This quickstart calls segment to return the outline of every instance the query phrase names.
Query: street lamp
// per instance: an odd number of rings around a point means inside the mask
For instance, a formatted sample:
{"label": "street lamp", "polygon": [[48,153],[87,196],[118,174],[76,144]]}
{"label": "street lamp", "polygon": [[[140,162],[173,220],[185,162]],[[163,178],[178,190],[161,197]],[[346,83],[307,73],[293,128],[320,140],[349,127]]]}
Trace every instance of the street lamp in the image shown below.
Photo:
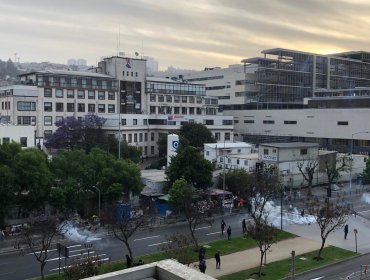
{"label": "street lamp", "polygon": [[350,155],[351,166],[350,167],[350,193],[351,195],[352,187],[352,177],[353,161],[353,142],[354,138],[353,140],[354,135],[361,134],[369,134],[370,132],[368,131],[362,131],[358,132],[352,133],[351,138]]}
{"label": "street lamp", "polygon": [[100,206],[100,189],[95,186],[92,186],[92,188],[96,189],[98,192],[98,212],[99,220],[101,218],[100,213],[101,215],[100,211],[101,207]]}

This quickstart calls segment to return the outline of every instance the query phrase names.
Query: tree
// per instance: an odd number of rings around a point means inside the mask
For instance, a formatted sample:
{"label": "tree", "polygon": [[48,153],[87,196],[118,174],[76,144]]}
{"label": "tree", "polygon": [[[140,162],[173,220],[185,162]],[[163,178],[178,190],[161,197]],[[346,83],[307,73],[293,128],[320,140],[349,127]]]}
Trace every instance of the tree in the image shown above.
{"label": "tree", "polygon": [[307,195],[310,196],[312,195],[312,185],[314,177],[315,172],[317,167],[318,167],[319,162],[316,160],[312,160],[302,159],[301,161],[297,162],[297,166],[304,179],[307,183],[308,190],[307,191]]}
{"label": "tree", "polygon": [[204,143],[214,143],[216,142],[212,134],[212,133],[205,125],[197,123],[186,123],[181,126],[180,131],[180,136],[186,139],[188,144],[188,145],[202,149],[204,148]]}
{"label": "tree", "polygon": [[366,163],[366,166],[362,174],[362,176],[364,183],[368,184],[370,181],[370,158],[369,158]]}
{"label": "tree", "polygon": [[59,128],[47,139],[46,146],[47,147],[59,149],[82,149],[88,153],[94,147],[101,147],[108,143],[103,132],[102,127],[105,121],[105,119],[93,114],[88,114],[82,119],[77,119],[74,117],[67,117],[60,120],[54,124]]}
{"label": "tree", "polygon": [[149,225],[150,216],[148,212],[140,212],[133,216],[130,214],[126,215],[124,214],[120,217],[115,217],[115,219],[109,222],[112,226],[113,232],[115,237],[124,244],[126,248],[131,259],[133,260],[133,254],[130,243],[130,239],[134,233],[138,231],[139,229]]}
{"label": "tree", "polygon": [[172,187],[169,192],[170,198],[170,202],[175,208],[178,213],[184,214],[187,222],[190,233],[196,247],[197,248],[199,247],[197,239],[195,235],[195,230],[199,225],[204,223],[208,224],[212,224],[213,220],[209,218],[209,214],[212,209],[212,204],[208,200],[200,199],[201,195],[196,193],[184,178],[180,178],[173,183]]}
{"label": "tree", "polygon": [[314,217],[320,229],[320,235],[322,242],[316,258],[319,261],[328,236],[337,229],[343,227],[347,220],[348,216],[351,212],[351,208],[349,204],[344,205],[336,204],[329,202],[327,199],[325,203],[318,200],[314,200],[308,202],[306,207],[308,211],[308,213]]}
{"label": "tree", "polygon": [[194,243],[192,237],[188,235],[180,233],[177,233],[165,238],[169,241],[163,245],[161,249],[164,251],[167,258],[176,259],[178,262],[188,266],[194,261],[191,250],[193,249],[192,246]]}
{"label": "tree", "polygon": [[274,168],[264,168],[255,174],[255,183],[248,185],[246,191],[249,198],[248,205],[248,211],[251,217],[255,223],[262,223],[268,213],[266,213],[265,208],[266,204],[270,201],[274,199],[281,191],[281,184],[278,173],[278,170]]}
{"label": "tree", "polygon": [[336,180],[340,177],[340,172],[345,170],[350,167],[351,161],[350,163],[350,158],[346,156],[338,157],[336,153],[334,154],[335,158],[334,159],[330,158],[328,158],[325,162],[325,172],[327,176],[328,180],[328,188],[331,189],[331,186],[334,182]]}
{"label": "tree", "polygon": [[39,216],[28,225],[24,230],[23,241],[31,251],[33,255],[40,264],[41,279],[44,279],[44,270],[47,260],[49,252],[52,242],[56,235],[61,234],[63,230],[63,226],[59,225],[59,219],[56,217],[50,217],[46,220],[42,217]]}
{"label": "tree", "polygon": [[165,173],[168,177],[169,183],[171,186],[177,179],[182,177],[193,186],[198,189],[206,189],[212,185],[212,173],[214,166],[207,160],[203,158],[198,149],[194,147],[189,146],[178,149],[178,154],[172,157],[170,166],[167,169]]}
{"label": "tree", "polygon": [[247,225],[247,234],[253,239],[254,239],[260,251],[260,262],[258,276],[261,277],[262,271],[263,260],[266,255],[268,250],[271,248],[272,244],[276,242],[276,238],[277,232],[275,228],[267,223],[267,216],[263,219],[259,220],[252,223],[249,222]]}
{"label": "tree", "polygon": [[[247,197],[247,190],[253,186],[255,185],[255,180],[256,178],[254,174],[246,172],[244,169],[235,169],[233,170],[229,170],[226,174],[225,172],[225,185],[226,189],[232,192],[233,194],[238,195],[242,197]],[[223,176],[224,174],[219,174],[217,183],[217,187],[221,189],[223,188]]]}

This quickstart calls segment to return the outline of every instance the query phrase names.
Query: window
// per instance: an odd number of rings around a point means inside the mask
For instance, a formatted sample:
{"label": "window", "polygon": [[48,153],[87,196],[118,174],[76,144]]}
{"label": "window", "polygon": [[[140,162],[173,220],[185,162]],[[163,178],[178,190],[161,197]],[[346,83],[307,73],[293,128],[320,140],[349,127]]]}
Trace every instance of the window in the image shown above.
{"label": "window", "polygon": [[247,166],[248,164],[248,160],[244,160],[244,165]]}
{"label": "window", "polygon": [[348,126],[348,121],[338,121],[337,124],[338,125]]}
{"label": "window", "polygon": [[91,113],[95,113],[95,104],[88,104],[88,112]]}
{"label": "window", "polygon": [[56,98],[63,98],[63,90],[61,89],[56,89],[55,94]]}
{"label": "window", "polygon": [[56,116],[55,119],[55,123],[59,122],[63,120],[63,116]]}
{"label": "window", "polygon": [[276,122],[273,120],[263,120],[263,124],[273,124]]}
{"label": "window", "polygon": [[83,103],[78,103],[78,112],[85,112],[85,104]]}
{"label": "window", "polygon": [[79,90],[77,95],[78,99],[85,99],[85,92],[81,90]]}
{"label": "window", "polygon": [[44,91],[44,97],[49,98],[53,97],[52,96],[52,89],[50,88],[45,88]]}
{"label": "window", "polygon": [[67,90],[67,98],[74,98],[74,90]]}
{"label": "window", "polygon": [[194,107],[190,107],[189,109],[189,113],[190,115],[194,115],[195,112]]}
{"label": "window", "polygon": [[174,107],[174,114],[180,114],[180,107]]}
{"label": "window", "polygon": [[234,120],[235,125],[236,124],[239,123],[239,120]]}
{"label": "window", "polygon": [[297,124],[297,121],[284,121],[284,124]]}
{"label": "window", "polygon": [[182,96],[181,101],[183,103],[187,103],[187,96]]}
{"label": "window", "polygon": [[88,91],[88,99],[95,99],[95,91]]}
{"label": "window", "polygon": [[155,135],[152,131],[151,136],[151,141],[155,141]]}
{"label": "window", "polygon": [[230,133],[228,132],[226,133],[225,134],[225,140],[230,140]]}
{"label": "window", "polygon": [[44,130],[44,139],[48,139],[52,134],[52,130]]}
{"label": "window", "polygon": [[244,123],[254,123],[254,120],[244,120]]}
{"label": "window", "polygon": [[115,93],[113,92],[108,92],[108,100],[115,100]]}
{"label": "window", "polygon": [[98,113],[105,113],[105,104],[98,104]]}
{"label": "window", "polygon": [[171,95],[167,95],[166,98],[166,102],[172,102],[172,96]]}
{"label": "window", "polygon": [[189,96],[189,103],[194,103],[195,101],[195,100],[194,96]]}
{"label": "window", "polygon": [[216,132],[215,135],[215,139],[217,140],[221,140],[220,132]]}
{"label": "window", "polygon": [[179,103],[180,101],[180,97],[178,96],[174,96],[174,101],[175,103]]}
{"label": "window", "polygon": [[137,125],[137,119],[133,119],[133,125]]}
{"label": "window", "polygon": [[36,117],[32,116],[33,117],[29,116],[18,116],[17,119],[17,124],[20,125],[36,125]]}
{"label": "window", "polygon": [[149,147],[145,146],[144,149],[144,155],[147,155],[148,149],[147,148]]}
{"label": "window", "polygon": [[200,108],[196,108],[196,114],[198,115],[202,115],[202,109]]}
{"label": "window", "polygon": [[27,147],[27,137],[20,137],[20,143],[22,147]]}
{"label": "window", "polygon": [[17,104],[17,110],[20,111],[36,111],[36,103],[34,102],[18,101]]}
{"label": "window", "polygon": [[144,136],[144,141],[148,141],[148,133],[145,133]]}
{"label": "window", "polygon": [[214,125],[214,120],[204,120],[206,126],[207,125]]}
{"label": "window", "polygon": [[63,112],[64,108],[64,104],[62,103],[57,103],[55,104],[56,108],[56,112]]}
{"label": "window", "polygon": [[156,95],[151,94],[150,97],[150,102],[156,102]]}
{"label": "window", "polygon": [[181,109],[183,115],[186,115],[187,113],[187,108],[186,107],[182,107],[182,111]]}
{"label": "window", "polygon": [[154,146],[151,146],[151,154],[154,155]]}
{"label": "window", "polygon": [[52,116],[45,116],[44,119],[44,125],[47,126],[51,126],[52,124]]}
{"label": "window", "polygon": [[50,102],[44,102],[44,111],[47,112],[52,112],[52,103]]}
{"label": "window", "polygon": [[115,113],[115,105],[113,104],[108,104],[108,113]]}
{"label": "window", "polygon": [[143,119],[143,125],[147,125],[148,121],[147,119]]}
{"label": "window", "polygon": [[156,112],[156,107],[154,106],[150,106],[150,112],[151,114],[155,114]]}
{"label": "window", "polygon": [[138,142],[137,141],[137,133],[135,133],[134,136],[134,143]]}
{"label": "window", "polygon": [[264,149],[263,151],[264,155],[268,155],[269,154],[269,150],[268,149]]}
{"label": "window", "polygon": [[128,134],[128,143],[131,143],[132,141],[132,134]]}
{"label": "window", "polygon": [[126,125],[126,119],[121,119],[121,125]]}
{"label": "window", "polygon": [[74,112],[75,110],[75,104],[73,103],[67,103],[67,112]]}
{"label": "window", "polygon": [[164,95],[158,95],[158,102],[164,102]]}
{"label": "window", "polygon": [[301,149],[300,151],[300,155],[307,155],[308,152],[307,149]]}
{"label": "window", "polygon": [[103,91],[99,91],[98,94],[98,99],[101,100],[105,100],[105,92]]}
{"label": "window", "polygon": [[139,142],[142,142],[143,140],[143,133],[139,133]]}
{"label": "window", "polygon": [[10,138],[6,137],[3,137],[2,139],[2,143],[5,144],[6,143],[10,143]]}
{"label": "window", "polygon": [[231,120],[223,120],[222,123],[224,125],[232,125],[233,123],[233,121]]}

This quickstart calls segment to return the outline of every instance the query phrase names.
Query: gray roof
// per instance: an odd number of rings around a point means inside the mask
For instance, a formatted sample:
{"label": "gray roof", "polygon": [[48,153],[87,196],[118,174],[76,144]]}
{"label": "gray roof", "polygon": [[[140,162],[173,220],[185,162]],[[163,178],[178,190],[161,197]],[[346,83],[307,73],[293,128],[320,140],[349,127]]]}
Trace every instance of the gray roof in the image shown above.
{"label": "gray roof", "polygon": [[274,147],[282,149],[287,148],[303,148],[316,147],[320,146],[316,143],[296,142],[290,142],[288,143],[261,143],[260,146]]}
{"label": "gray roof", "polygon": [[23,76],[35,73],[38,74],[65,75],[78,76],[97,77],[102,78],[106,78],[115,79],[115,78],[111,76],[98,73],[91,72],[77,71],[57,70],[43,70],[41,71],[34,71],[19,75],[19,76]]}

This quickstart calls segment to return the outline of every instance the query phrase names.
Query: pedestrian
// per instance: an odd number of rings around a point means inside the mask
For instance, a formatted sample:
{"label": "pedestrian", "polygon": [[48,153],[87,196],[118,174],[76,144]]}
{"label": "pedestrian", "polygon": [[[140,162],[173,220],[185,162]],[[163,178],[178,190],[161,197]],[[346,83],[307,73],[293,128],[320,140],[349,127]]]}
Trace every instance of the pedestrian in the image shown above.
{"label": "pedestrian", "polygon": [[301,194],[300,190],[298,190],[297,194],[299,201],[301,197]]}
{"label": "pedestrian", "polygon": [[3,241],[5,238],[5,234],[3,230],[0,230],[0,241]]}
{"label": "pedestrian", "polygon": [[228,240],[232,239],[231,238],[231,226],[229,226],[227,230]]}
{"label": "pedestrian", "polygon": [[204,259],[205,259],[205,248],[203,247],[202,246],[199,250],[199,261],[200,261]]}
{"label": "pedestrian", "polygon": [[348,231],[348,224],[346,224],[344,228],[344,239],[347,239]]}
{"label": "pedestrian", "polygon": [[304,209],[302,209],[301,214],[302,217],[304,217],[305,213]]}
{"label": "pedestrian", "polygon": [[202,259],[199,263],[199,270],[203,273],[205,273],[206,269],[206,263],[205,259]]}
{"label": "pedestrian", "polygon": [[220,254],[218,250],[217,253],[215,255],[216,265],[216,269],[220,269]]}
{"label": "pedestrian", "polygon": [[242,229],[244,235],[246,232],[246,221],[247,220],[243,219],[242,224]]}
{"label": "pedestrian", "polygon": [[225,221],[222,219],[221,224],[221,230],[222,236],[224,233],[224,232],[226,225]]}
{"label": "pedestrian", "polygon": [[126,264],[127,268],[133,267],[132,266],[132,260],[130,256],[126,254]]}

